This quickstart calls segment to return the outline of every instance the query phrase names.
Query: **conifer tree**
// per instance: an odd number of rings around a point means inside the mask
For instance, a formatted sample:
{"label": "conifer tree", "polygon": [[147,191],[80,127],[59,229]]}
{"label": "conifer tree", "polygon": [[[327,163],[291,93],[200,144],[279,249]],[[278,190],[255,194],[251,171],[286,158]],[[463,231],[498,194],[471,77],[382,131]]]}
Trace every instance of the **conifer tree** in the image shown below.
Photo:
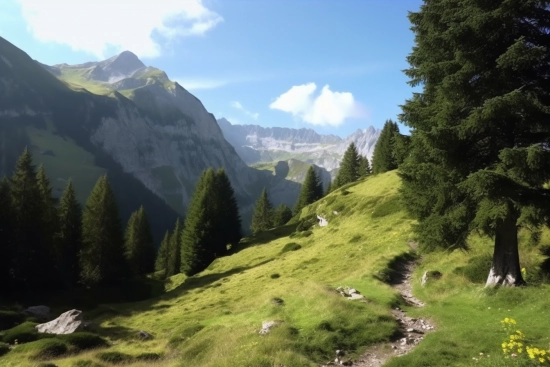
{"label": "conifer tree", "polygon": [[12,228],[13,229],[10,193],[10,186],[9,181],[5,178],[0,179],[0,263],[0,294],[10,289],[11,282],[10,275],[12,269],[13,253]]}
{"label": "conifer tree", "polygon": [[153,271],[154,267],[154,246],[149,221],[143,206],[142,206],[130,216],[125,234],[125,257],[130,271],[135,277],[139,277]]}
{"label": "conifer tree", "polygon": [[550,179],[550,153],[548,146],[550,139],[550,97],[548,30],[550,26],[550,2],[529,0],[519,1],[460,1],[442,0],[425,2],[419,11],[409,14],[416,45],[408,58],[410,68],[405,71],[413,86],[422,85],[422,93],[416,93],[402,107],[401,120],[413,129],[410,155],[400,168],[403,198],[408,211],[418,219],[417,231],[425,248],[443,244],[449,247],[465,247],[470,230],[477,230],[494,238],[493,261],[486,285],[523,285],[518,249],[518,229],[524,227],[539,228],[550,223],[550,191],[546,185]]}
{"label": "conifer tree", "polygon": [[47,176],[43,165],[40,165],[37,174],[37,186],[39,194],[39,201],[41,217],[36,219],[35,226],[35,230],[40,232],[42,239],[42,244],[47,254],[51,255],[51,260],[47,262],[47,273],[42,276],[48,279],[52,284],[59,287],[61,280],[56,278],[59,276],[59,255],[55,247],[54,239],[58,226],[58,221],[57,212],[54,204],[55,200],[52,195],[52,190],[50,182]]}
{"label": "conifer tree", "polygon": [[283,204],[280,204],[275,210],[273,219],[273,223],[274,227],[277,227],[285,225],[292,217],[292,210],[287,206]]}
{"label": "conifer tree", "polygon": [[233,188],[224,169],[222,168],[216,172],[215,191],[216,211],[215,215],[218,221],[218,233],[220,237],[219,245],[215,251],[217,256],[224,255],[227,251],[227,244],[230,244],[232,247],[238,244],[242,237],[242,225],[237,202]]}
{"label": "conifer tree", "polygon": [[58,218],[58,231],[55,237],[56,247],[56,255],[58,266],[58,273],[65,285],[70,286],[74,285],[78,282],[80,273],[79,260],[79,256],[82,246],[82,208],[76,198],[76,194],[71,180],[70,179],[61,197],[59,206],[57,210]]}
{"label": "conifer tree", "polygon": [[18,160],[15,171],[11,179],[11,198],[13,246],[13,258],[12,266],[14,283],[18,287],[26,287],[30,288],[46,286],[48,280],[46,276],[49,269],[48,259],[50,259],[49,248],[45,246],[41,222],[43,217],[40,192],[36,180],[36,173],[35,168],[32,164],[32,156],[26,148]]}
{"label": "conifer tree", "polygon": [[164,279],[167,275],[168,264],[170,241],[170,231],[166,231],[165,235],[161,243],[157,253],[155,264],[155,271],[162,271]]}
{"label": "conifer tree", "polygon": [[371,174],[372,173],[371,168],[369,162],[367,158],[363,156],[360,156],[359,159],[359,169],[358,169],[360,178],[361,177],[365,177]]}
{"label": "conifer tree", "polygon": [[399,129],[397,124],[391,120],[387,120],[385,123],[375,146],[372,159],[372,170],[374,174],[378,174],[393,170],[398,167],[394,149],[394,145],[396,137],[399,133]]}
{"label": "conifer tree", "polygon": [[116,200],[106,175],[102,175],[97,181],[86,203],[83,213],[82,248],[80,255],[81,281],[86,284],[93,285],[104,283],[110,283],[123,276],[126,271],[124,252],[124,238]]}
{"label": "conifer tree", "polygon": [[207,169],[200,177],[190,203],[182,235],[181,260],[181,271],[185,274],[189,276],[193,275],[203,270],[214,260],[216,256],[215,252],[219,239],[216,226],[218,220],[213,214],[212,192],[214,192],[216,177],[213,169]]}
{"label": "conifer tree", "polygon": [[352,142],[344,154],[338,173],[335,180],[333,184],[333,188],[340,187],[349,183],[357,181],[360,176],[359,173],[359,163],[360,165],[359,156],[355,144]]}
{"label": "conifer tree", "polygon": [[318,178],[312,164],[308,170],[305,178],[302,184],[301,191],[294,209],[294,215],[299,214],[304,207],[322,198],[322,184]]}
{"label": "conifer tree", "polygon": [[325,196],[329,194],[332,191],[333,187],[333,182],[331,179],[328,183],[327,187],[325,191]]}
{"label": "conifer tree", "polygon": [[166,277],[171,276],[180,273],[181,263],[181,253],[183,226],[181,220],[178,218],[175,224],[174,229],[168,240],[168,252],[166,264]]}
{"label": "conifer tree", "polygon": [[254,234],[269,230],[273,225],[273,210],[272,205],[268,197],[266,189],[264,188],[259,198],[256,202],[251,224],[251,229]]}

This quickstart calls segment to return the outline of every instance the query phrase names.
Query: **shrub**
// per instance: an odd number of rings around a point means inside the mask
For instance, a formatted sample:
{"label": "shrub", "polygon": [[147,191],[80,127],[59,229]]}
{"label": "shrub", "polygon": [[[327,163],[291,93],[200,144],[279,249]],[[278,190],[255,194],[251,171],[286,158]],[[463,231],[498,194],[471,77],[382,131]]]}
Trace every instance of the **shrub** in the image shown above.
{"label": "shrub", "polygon": [[280,277],[281,276],[277,273],[273,273],[275,274],[271,274],[270,276],[272,279],[276,279]]}
{"label": "shrub", "polygon": [[102,361],[105,362],[113,364],[118,364],[129,363],[133,362],[134,358],[133,356],[124,353],[113,351],[111,352],[104,352],[96,354],[96,357]]}
{"label": "shrub", "polygon": [[40,363],[40,364],[36,366],[39,367],[59,367],[56,364],[52,363]]}
{"label": "shrub", "polygon": [[104,366],[100,364],[90,360],[78,360],[72,364],[72,367],[102,367]]}
{"label": "shrub", "polygon": [[25,317],[23,314],[13,311],[0,311],[0,330],[3,330],[12,328],[21,323],[25,321]]}
{"label": "shrub", "polygon": [[0,342],[0,357],[6,354],[10,351],[9,345],[5,343]]}
{"label": "shrub", "polygon": [[65,341],[79,350],[85,350],[102,347],[106,347],[108,344],[105,340],[98,335],[92,333],[86,332],[77,332],[72,334],[58,335],[57,338]]}
{"label": "shrub", "polygon": [[295,251],[301,249],[301,245],[298,244],[294,242],[289,242],[291,243],[288,243],[282,248],[281,253],[283,253],[291,251]]}
{"label": "shrub", "polygon": [[134,358],[139,361],[156,361],[161,359],[162,357],[162,355],[158,353],[143,353],[138,355]]}
{"label": "shrub", "polygon": [[309,230],[313,225],[317,224],[318,220],[315,214],[310,214],[300,220],[296,228],[296,232],[301,232]]}
{"label": "shrub", "polygon": [[31,359],[41,360],[59,357],[67,353],[68,349],[67,345],[62,341],[58,339],[54,338],[40,340],[27,344],[24,349],[36,351],[32,354]]}
{"label": "shrub", "polygon": [[24,323],[5,331],[1,341],[6,342],[4,343],[14,344],[16,340],[18,344],[26,343],[34,341],[39,339],[40,337],[38,333],[35,328],[36,323],[28,322],[24,322]]}

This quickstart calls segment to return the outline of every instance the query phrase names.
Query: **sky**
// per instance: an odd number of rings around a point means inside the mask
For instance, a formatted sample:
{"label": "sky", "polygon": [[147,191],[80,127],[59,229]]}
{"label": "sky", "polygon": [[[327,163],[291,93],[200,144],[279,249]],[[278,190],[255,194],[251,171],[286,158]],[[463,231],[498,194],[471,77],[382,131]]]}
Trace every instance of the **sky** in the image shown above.
{"label": "sky", "polygon": [[[387,119],[397,120],[401,105],[412,96],[414,89],[408,85],[403,70],[409,67],[406,58],[415,43],[407,16],[408,12],[418,10],[423,0],[84,0],[0,0],[0,35],[40,62],[51,65],[63,63],[72,64],[103,60],[126,50],[132,51],[147,65],[164,70],[171,80],[176,81],[200,99],[208,111],[218,118],[224,117],[234,124],[255,124],[268,127],[312,128],[321,134],[334,134],[343,137],[370,126],[381,128]],[[400,125],[401,132],[407,133],[408,129]]]}

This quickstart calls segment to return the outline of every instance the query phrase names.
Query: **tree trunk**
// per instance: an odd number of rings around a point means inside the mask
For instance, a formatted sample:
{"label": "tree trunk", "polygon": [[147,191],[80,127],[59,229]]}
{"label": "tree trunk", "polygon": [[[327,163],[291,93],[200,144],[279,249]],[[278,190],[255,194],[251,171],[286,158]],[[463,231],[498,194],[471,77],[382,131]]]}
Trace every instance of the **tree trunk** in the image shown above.
{"label": "tree trunk", "polygon": [[516,217],[510,209],[505,219],[497,221],[493,259],[492,266],[487,280],[486,287],[499,285],[504,286],[517,286],[526,284],[523,279],[519,262],[518,239],[518,228],[516,224]]}

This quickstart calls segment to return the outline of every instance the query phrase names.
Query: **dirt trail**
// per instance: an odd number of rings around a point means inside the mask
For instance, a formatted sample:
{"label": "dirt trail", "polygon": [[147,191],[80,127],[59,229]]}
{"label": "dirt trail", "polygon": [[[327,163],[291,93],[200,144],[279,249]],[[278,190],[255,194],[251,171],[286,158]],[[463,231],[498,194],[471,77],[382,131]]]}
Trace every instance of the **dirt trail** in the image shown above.
{"label": "dirt trail", "polygon": [[[343,365],[357,367],[380,367],[392,357],[398,357],[408,353],[423,339],[425,334],[434,330],[434,326],[423,319],[408,317],[405,311],[397,307],[391,311],[393,315],[399,324],[399,330],[394,339],[389,342],[374,345],[368,348],[357,360],[353,361],[345,358],[345,356],[335,356],[336,359],[324,365],[329,366]],[[399,292],[407,304],[414,307],[423,307],[424,303],[412,295],[411,277],[416,264],[415,260],[404,260],[396,264],[394,274],[389,284]]]}

